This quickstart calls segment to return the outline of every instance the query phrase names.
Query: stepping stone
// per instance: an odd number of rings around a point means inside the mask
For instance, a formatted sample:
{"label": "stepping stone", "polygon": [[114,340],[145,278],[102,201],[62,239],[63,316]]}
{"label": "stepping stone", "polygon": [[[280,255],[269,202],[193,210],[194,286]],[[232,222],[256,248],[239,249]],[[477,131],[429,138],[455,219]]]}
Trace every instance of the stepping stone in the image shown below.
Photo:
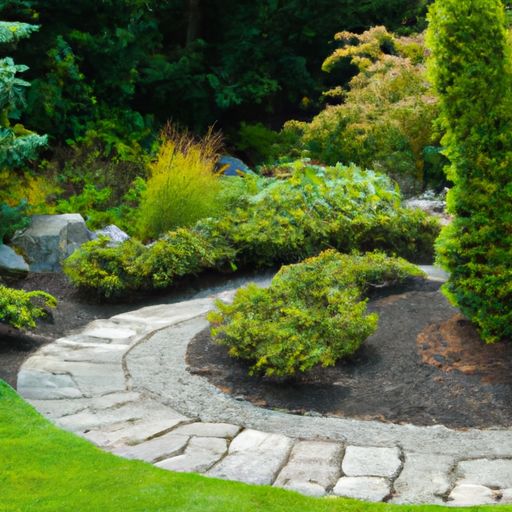
{"label": "stepping stone", "polygon": [[293,439],[280,434],[274,434],[248,429],[239,434],[231,443],[227,456],[207,472],[207,476],[262,485],[271,485],[289,454],[293,445]]}
{"label": "stepping stone", "polygon": [[326,494],[326,490],[337,482],[341,474],[340,466],[343,450],[343,444],[309,441],[300,441],[293,447],[289,461],[279,474],[273,486],[280,487],[315,496],[322,496]]}
{"label": "stepping stone", "polygon": [[438,454],[426,454],[406,453],[404,466],[402,471],[394,483],[395,497],[390,500],[390,503],[397,504],[409,504],[426,503],[444,505],[444,501],[440,498],[449,492],[453,485],[450,477],[455,461],[453,457],[437,455]]}
{"label": "stepping stone", "polygon": [[394,478],[401,467],[400,452],[397,448],[389,448],[369,447],[347,446],[342,465],[342,470],[345,475],[349,477],[366,476],[374,476],[390,478]]}
{"label": "stepping stone", "polygon": [[456,471],[457,481],[457,485],[470,484],[487,486],[493,488],[512,488],[512,460],[499,460],[477,459],[478,460],[465,461],[459,462]]}
{"label": "stepping stone", "polygon": [[233,438],[241,431],[241,427],[235,425],[224,423],[193,423],[178,427],[175,431],[176,434],[203,437],[226,438]]}
{"label": "stepping stone", "polygon": [[93,429],[107,428],[111,425],[116,425],[123,422],[133,422],[137,420],[157,421],[160,420],[173,423],[172,427],[187,419],[173,410],[157,403],[146,400],[142,401],[131,402],[105,409],[92,410],[88,409],[73,415],[66,416],[58,420],[57,424],[63,428],[78,433]]}
{"label": "stepping stone", "polygon": [[496,504],[497,496],[502,494],[498,491],[494,491],[482,485],[463,484],[455,487],[450,494],[446,505],[454,507],[459,506],[472,506],[492,504]]}
{"label": "stepping stone", "polygon": [[59,418],[69,415],[75,414],[90,407],[93,399],[87,398],[76,398],[74,399],[39,400],[27,400],[27,402],[46,418],[54,423]]}
{"label": "stepping stone", "polygon": [[71,398],[84,398],[82,391],[78,388],[77,384],[69,374],[65,372],[57,372],[53,373],[36,369],[21,369],[18,374],[17,385],[17,391],[24,399],[43,400],[47,400]]}
{"label": "stepping stone", "polygon": [[128,347],[120,345],[82,343],[62,338],[53,343],[49,344],[41,348],[38,352],[38,357],[40,356],[63,362],[82,362],[100,364],[114,364],[121,365],[123,357]]}
{"label": "stepping stone", "polygon": [[134,446],[120,446],[111,452],[126,459],[136,459],[151,462],[158,461],[170,457],[179,453],[185,448],[190,438],[187,436],[177,435],[172,432]]}
{"label": "stepping stone", "polygon": [[162,461],[155,464],[157,466],[164,469],[179,472],[191,472],[204,473],[222,458],[226,453],[228,448],[226,439],[214,437],[192,437],[189,442],[184,453]]}
{"label": "stepping stone", "polygon": [[121,364],[64,361],[40,355],[35,355],[28,359],[23,365],[18,377],[18,392],[23,398],[42,399],[89,397],[125,390],[126,386],[124,372]]}
{"label": "stepping stone", "polygon": [[184,420],[181,419],[154,420],[146,419],[132,422],[123,422],[114,424],[101,430],[91,430],[80,435],[99,447],[106,448],[117,447],[124,445],[138,444],[156,436],[159,436],[167,433]]}
{"label": "stepping stone", "polygon": [[124,392],[120,393],[113,393],[100,396],[91,399],[91,409],[106,409],[124,404],[131,402],[143,401],[143,400],[140,394],[135,392]]}
{"label": "stepping stone", "polygon": [[168,304],[146,307],[135,311],[114,316],[110,320],[116,322],[136,322],[145,325],[149,331],[156,331],[157,329],[199,316],[204,315],[214,308],[212,299],[208,298],[204,299],[199,299],[173,304]]}
{"label": "stepping stone", "polygon": [[334,495],[374,502],[380,502],[387,496],[390,494],[390,482],[386,478],[376,477],[364,477],[343,477],[339,479],[333,490]]}
{"label": "stepping stone", "polygon": [[83,335],[95,338],[106,339],[112,341],[117,341],[124,340],[128,341],[132,339],[137,333],[136,331],[130,329],[102,327],[103,328],[95,328],[91,330],[87,331],[83,331]]}

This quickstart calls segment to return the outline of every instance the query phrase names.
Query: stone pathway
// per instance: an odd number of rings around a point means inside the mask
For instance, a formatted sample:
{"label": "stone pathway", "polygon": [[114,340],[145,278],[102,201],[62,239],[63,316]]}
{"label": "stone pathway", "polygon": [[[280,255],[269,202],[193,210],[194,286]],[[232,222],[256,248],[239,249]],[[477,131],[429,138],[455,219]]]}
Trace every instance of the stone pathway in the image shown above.
{"label": "stone pathway", "polygon": [[[167,470],[199,473],[213,477],[284,488],[315,496],[333,495],[400,504],[430,503],[457,506],[512,502],[512,432],[506,429],[454,431],[441,426],[423,427],[328,417],[314,413],[298,416],[259,408],[221,391],[199,376],[192,375],[185,361],[187,343],[208,325],[204,315],[214,306],[212,297],[169,305],[155,306],[93,322],[79,334],[60,339],[42,348],[25,362],[18,376],[18,393],[58,426],[82,436],[101,448],[126,458],[143,460]],[[424,267],[431,279],[444,279],[445,275],[430,267]],[[216,295],[228,301],[234,290]]]}

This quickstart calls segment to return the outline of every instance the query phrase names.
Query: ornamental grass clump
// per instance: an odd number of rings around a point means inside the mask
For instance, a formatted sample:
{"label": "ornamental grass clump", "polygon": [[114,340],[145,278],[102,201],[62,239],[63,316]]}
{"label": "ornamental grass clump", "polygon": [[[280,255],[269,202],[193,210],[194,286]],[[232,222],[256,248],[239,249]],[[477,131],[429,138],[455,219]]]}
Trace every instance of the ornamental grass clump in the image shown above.
{"label": "ornamental grass clump", "polygon": [[143,193],[138,215],[137,232],[140,238],[156,238],[168,231],[192,225],[198,220],[215,213],[217,206],[216,198],[221,188],[218,176],[213,172],[222,146],[221,134],[210,130],[204,138],[196,139],[191,133],[178,131],[176,127],[168,124],[161,134],[162,142],[155,160],[148,168],[149,177],[146,189]]}
{"label": "ornamental grass clump", "polygon": [[291,376],[299,372],[303,372],[317,365],[332,366],[339,358],[351,355],[376,329],[378,317],[375,313],[366,316],[366,299],[361,298],[370,287],[394,283],[410,275],[425,275],[419,268],[400,258],[391,258],[381,253],[370,253],[363,256],[341,254],[332,249],[294,265],[284,266],[273,279],[269,289],[260,288],[253,283],[237,291],[232,305],[216,300],[218,311],[210,312],[207,319],[213,324],[212,333],[219,343],[229,346],[230,355],[254,362],[249,373],[260,372],[281,377]]}

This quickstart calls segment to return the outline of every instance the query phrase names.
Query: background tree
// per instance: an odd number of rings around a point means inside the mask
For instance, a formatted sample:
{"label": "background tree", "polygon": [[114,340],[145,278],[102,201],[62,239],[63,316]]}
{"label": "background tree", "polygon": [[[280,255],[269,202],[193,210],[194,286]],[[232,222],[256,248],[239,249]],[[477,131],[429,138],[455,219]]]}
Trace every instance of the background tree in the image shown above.
{"label": "background tree", "polygon": [[[416,22],[427,0],[366,0],[357,4],[349,0],[288,0],[281,2],[274,0],[103,0],[100,9],[91,0],[3,0],[0,13],[4,20],[37,21],[41,28],[28,45],[20,46],[12,57],[30,66],[29,79],[33,84],[25,117],[26,124],[51,135],[58,142],[82,137],[87,130],[94,130],[100,119],[114,119],[111,136],[139,141],[147,146],[153,126],[171,119],[193,130],[203,132],[217,120],[221,129],[237,126],[240,121],[260,121],[277,126],[288,118],[306,115],[299,108],[304,96],[316,98],[331,78],[320,70],[322,61],[332,50],[332,36],[339,30],[363,31],[376,23],[384,23],[392,29]],[[339,73],[347,80],[354,74],[348,63]]]}
{"label": "background tree", "polygon": [[443,289],[446,295],[478,328],[483,338],[488,342],[512,336],[512,79],[512,57],[503,5],[500,0],[438,0],[430,10],[427,43],[432,52],[429,64],[430,78],[440,97],[440,115],[436,125],[444,134],[442,141],[451,164],[447,170],[448,178],[455,183],[448,196],[448,210],[456,216],[455,221],[443,231],[437,243],[438,261],[452,275]]}

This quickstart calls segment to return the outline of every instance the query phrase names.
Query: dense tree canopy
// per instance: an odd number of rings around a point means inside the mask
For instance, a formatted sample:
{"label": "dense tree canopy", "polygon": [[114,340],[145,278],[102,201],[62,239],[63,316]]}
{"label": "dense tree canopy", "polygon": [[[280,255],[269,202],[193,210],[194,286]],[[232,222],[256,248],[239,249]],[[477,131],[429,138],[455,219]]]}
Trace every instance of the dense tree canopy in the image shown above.
{"label": "dense tree canopy", "polygon": [[88,0],[5,0],[0,8],[0,18],[7,21],[37,22],[42,28],[28,43],[11,49],[12,56],[30,67],[29,80],[33,82],[26,116],[27,124],[60,140],[76,139],[105,119],[116,120],[111,126],[102,125],[101,130],[110,129],[116,137],[142,139],[154,125],[170,118],[199,132],[218,120],[221,125],[242,120],[266,120],[290,118],[305,96],[315,96],[315,90],[322,89],[321,62],[332,50],[331,43],[334,33],[342,29],[360,32],[377,23],[386,23],[388,27],[395,28],[416,20],[415,12],[429,2],[422,0],[367,0],[355,3],[349,0],[221,0],[107,0],[92,2]]}

